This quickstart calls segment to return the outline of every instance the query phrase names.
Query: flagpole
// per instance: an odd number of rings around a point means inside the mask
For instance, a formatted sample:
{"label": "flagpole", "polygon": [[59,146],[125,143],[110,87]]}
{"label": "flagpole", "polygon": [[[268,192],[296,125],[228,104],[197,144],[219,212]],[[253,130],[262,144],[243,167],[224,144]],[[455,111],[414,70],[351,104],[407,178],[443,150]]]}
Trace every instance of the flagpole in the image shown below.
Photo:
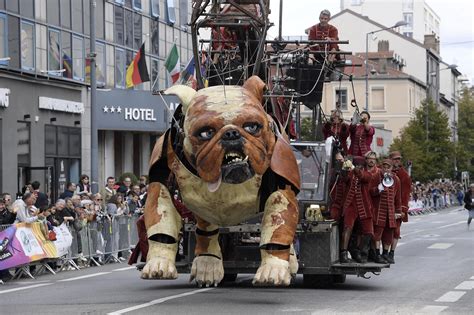
{"label": "flagpole", "polygon": [[89,56],[90,60],[90,89],[91,93],[90,98],[91,127],[91,176],[91,189],[92,193],[97,193],[99,189],[99,168],[98,145],[98,134],[96,108],[97,107],[96,100],[97,87],[96,80],[96,71],[95,67],[96,63],[96,48],[95,13],[96,1],[94,0],[90,4],[90,52]]}

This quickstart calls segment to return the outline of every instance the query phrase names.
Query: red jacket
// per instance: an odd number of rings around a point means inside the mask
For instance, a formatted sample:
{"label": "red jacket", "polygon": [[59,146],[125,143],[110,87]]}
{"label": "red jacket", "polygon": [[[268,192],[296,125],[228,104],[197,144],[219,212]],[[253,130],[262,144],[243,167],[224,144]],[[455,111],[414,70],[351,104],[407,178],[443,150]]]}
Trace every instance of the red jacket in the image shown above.
{"label": "red jacket", "polygon": [[349,150],[349,154],[355,156],[364,156],[367,152],[371,150],[371,145],[375,131],[374,127],[370,126],[369,130],[366,130],[364,125],[360,124],[355,125],[351,123],[350,128],[350,136],[351,142]]}
{"label": "red jacket", "polygon": [[343,206],[344,212],[348,210],[346,209],[350,206],[357,210],[360,219],[372,218],[371,200],[369,192],[369,187],[371,176],[367,171],[363,170],[359,172],[353,170],[349,172],[346,181],[346,197]]}
{"label": "red jacket", "polygon": [[408,222],[408,208],[409,210],[408,204],[410,199],[411,187],[411,180],[410,176],[406,170],[402,167],[400,167],[400,168],[396,170],[394,168],[393,172],[397,175],[400,180],[401,186],[401,207],[402,211],[405,215],[403,219],[403,222]]}
{"label": "red jacket", "polygon": [[345,190],[346,184],[344,178],[340,174],[336,181],[331,185],[330,197],[331,199],[331,206],[330,210],[331,218],[332,219],[337,221],[341,219],[342,213],[342,209],[345,198]]}
{"label": "red jacket", "polygon": [[345,154],[346,152],[346,155],[348,151],[347,142],[347,138],[348,138],[350,134],[349,130],[349,126],[347,123],[343,122],[340,124],[332,124],[328,122],[323,125],[323,131],[324,137],[325,139],[333,135],[335,135],[338,137]]}
{"label": "red jacket", "polygon": [[[338,36],[338,32],[337,28],[329,24],[325,27],[321,27],[319,23],[313,26],[309,29],[309,33],[308,40],[324,40],[327,38],[331,40],[339,40]],[[325,51],[324,43],[319,45],[310,48],[315,51]],[[338,44],[329,44],[328,51],[335,50],[339,50]]]}
{"label": "red jacket", "polygon": [[[383,191],[379,193],[378,185],[371,188],[371,194],[373,198],[374,212],[374,225],[383,227],[387,226],[387,217],[388,219],[388,227],[393,228],[397,226],[396,224],[395,213],[401,213],[401,196],[400,181],[398,177],[392,173],[394,181],[393,186],[389,187],[384,187]],[[380,171],[378,178],[379,183],[381,183],[384,174]]]}

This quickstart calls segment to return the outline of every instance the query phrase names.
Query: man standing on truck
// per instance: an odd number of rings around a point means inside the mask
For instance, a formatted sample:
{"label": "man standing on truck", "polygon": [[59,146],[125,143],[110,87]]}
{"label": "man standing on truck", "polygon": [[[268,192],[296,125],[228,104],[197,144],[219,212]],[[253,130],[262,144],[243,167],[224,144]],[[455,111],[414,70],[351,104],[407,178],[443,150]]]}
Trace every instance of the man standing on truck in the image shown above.
{"label": "man standing on truck", "polygon": [[358,262],[365,263],[367,259],[370,242],[373,236],[373,228],[371,204],[369,192],[369,187],[371,176],[364,168],[365,164],[365,157],[356,156],[353,159],[354,168],[350,160],[345,162],[343,168],[350,170],[346,180],[346,197],[343,206],[344,226],[342,236],[342,243],[340,257],[340,263],[350,263],[348,256],[348,248],[349,242],[355,222],[358,218],[361,228],[362,237],[359,247],[359,252],[352,258]]}
{"label": "man standing on truck", "polygon": [[[337,28],[332,25],[328,23],[330,19],[331,15],[330,11],[326,9],[320,12],[319,19],[320,23],[316,24],[309,28],[308,40],[326,40],[339,41]],[[325,44],[320,44],[312,45],[311,50],[314,51],[324,52],[326,51],[338,51],[339,49],[337,43],[330,43],[327,48]],[[315,59],[322,62],[325,56],[322,54],[316,54]],[[331,62],[335,59],[335,55],[331,53],[328,57],[328,61]]]}
{"label": "man standing on truck", "polygon": [[355,156],[364,156],[367,152],[371,150],[371,145],[375,131],[374,127],[370,123],[370,114],[366,111],[362,111],[360,114],[360,120],[358,123],[352,122],[350,126],[350,138],[351,142],[349,150],[349,154]]}
{"label": "man standing on truck", "polygon": [[[382,161],[382,168],[377,177],[378,185],[372,186],[371,191],[374,208],[374,240],[375,244],[374,255],[374,262],[379,263],[387,263],[386,257],[393,240],[393,234],[396,227],[397,227],[396,218],[401,217],[401,188],[400,181],[396,175],[392,171],[393,162],[389,158]],[[383,250],[384,256],[380,256],[380,244],[382,239],[382,235],[384,235]]]}
{"label": "man standing on truck", "polygon": [[[390,153],[390,158],[393,163],[393,172],[397,175],[400,180],[401,186],[401,217],[397,219],[397,226],[394,231],[393,239],[389,253],[384,253],[383,257],[391,264],[395,264],[394,256],[394,252],[397,246],[398,241],[400,238],[400,230],[402,222],[408,222],[408,203],[410,199],[411,187],[411,180],[410,176],[407,171],[403,168],[401,160],[402,158],[400,151],[394,151]],[[383,239],[382,242],[388,241]]]}

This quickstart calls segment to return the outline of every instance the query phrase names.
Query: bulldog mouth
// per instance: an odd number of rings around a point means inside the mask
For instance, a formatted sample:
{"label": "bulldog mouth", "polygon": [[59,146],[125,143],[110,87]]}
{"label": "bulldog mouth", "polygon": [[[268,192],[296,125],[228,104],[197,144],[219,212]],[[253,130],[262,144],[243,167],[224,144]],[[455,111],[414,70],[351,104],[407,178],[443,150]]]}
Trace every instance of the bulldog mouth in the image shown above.
{"label": "bulldog mouth", "polygon": [[248,159],[248,156],[243,157],[245,156],[241,153],[237,152],[230,152],[225,154],[224,159],[222,165],[223,166],[239,163],[247,163]]}
{"label": "bulldog mouth", "polygon": [[253,170],[248,163],[249,157],[240,152],[227,152],[224,156],[221,166],[221,174],[216,182],[208,183],[208,188],[209,192],[214,192],[218,190],[222,182],[230,184],[238,184],[242,183],[251,178],[255,174]]}

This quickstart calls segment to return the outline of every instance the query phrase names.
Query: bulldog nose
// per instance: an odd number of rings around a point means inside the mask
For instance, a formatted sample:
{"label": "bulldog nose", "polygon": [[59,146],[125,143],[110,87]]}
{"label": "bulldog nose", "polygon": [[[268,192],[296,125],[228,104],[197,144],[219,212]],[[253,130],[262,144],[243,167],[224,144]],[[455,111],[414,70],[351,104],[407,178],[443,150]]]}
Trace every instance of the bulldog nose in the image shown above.
{"label": "bulldog nose", "polygon": [[231,130],[227,130],[222,137],[222,140],[236,140],[241,138],[241,136],[238,130],[232,129]]}

